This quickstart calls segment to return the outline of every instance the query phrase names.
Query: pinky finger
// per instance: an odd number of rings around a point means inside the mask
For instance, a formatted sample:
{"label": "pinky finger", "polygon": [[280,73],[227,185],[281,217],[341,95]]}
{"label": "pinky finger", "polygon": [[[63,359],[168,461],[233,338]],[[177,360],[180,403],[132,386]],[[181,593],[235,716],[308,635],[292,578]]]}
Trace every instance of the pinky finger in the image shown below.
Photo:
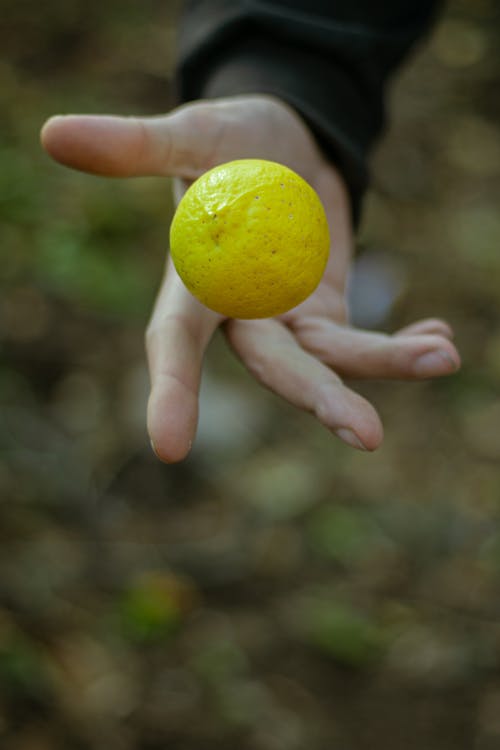
{"label": "pinky finger", "polygon": [[440,335],[450,340],[454,338],[453,330],[447,322],[438,318],[429,318],[415,322],[400,329],[393,335],[397,336],[404,335]]}

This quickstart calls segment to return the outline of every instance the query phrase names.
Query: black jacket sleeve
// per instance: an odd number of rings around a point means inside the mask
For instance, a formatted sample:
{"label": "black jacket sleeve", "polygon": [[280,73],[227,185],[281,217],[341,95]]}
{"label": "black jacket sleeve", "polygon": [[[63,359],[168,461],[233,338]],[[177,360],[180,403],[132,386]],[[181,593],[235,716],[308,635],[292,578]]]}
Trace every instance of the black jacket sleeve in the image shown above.
{"label": "black jacket sleeve", "polygon": [[370,148],[384,125],[384,90],[389,77],[415,42],[430,26],[437,4],[435,0],[251,0],[187,0],[181,21],[177,75],[179,100],[186,101],[202,97],[214,97],[248,93],[264,93],[276,95],[293,106],[310,126],[320,145],[342,172],[351,196],[354,219],[358,218],[361,198],[368,182],[367,160]]}

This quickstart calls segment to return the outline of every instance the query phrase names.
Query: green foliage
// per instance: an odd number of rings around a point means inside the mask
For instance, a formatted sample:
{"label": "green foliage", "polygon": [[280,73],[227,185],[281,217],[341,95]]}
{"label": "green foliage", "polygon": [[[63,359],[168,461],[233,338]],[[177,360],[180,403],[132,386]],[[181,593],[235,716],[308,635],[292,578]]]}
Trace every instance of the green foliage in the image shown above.
{"label": "green foliage", "polygon": [[8,695],[30,696],[39,695],[47,689],[47,679],[39,648],[17,632],[0,645],[0,693],[2,684]]}
{"label": "green foliage", "polygon": [[79,234],[70,225],[52,225],[40,238],[37,260],[37,275],[39,283],[46,289],[66,300],[101,313],[144,316],[153,293],[151,279],[140,258],[120,258],[105,252],[103,246],[84,233]]}
{"label": "green foliage", "polygon": [[35,165],[22,150],[5,147],[0,149],[0,162],[2,166],[0,170],[0,221],[4,223],[8,222],[17,223],[21,222],[32,225],[39,213],[40,207],[39,193],[36,186],[39,178]]}
{"label": "green foliage", "polygon": [[373,554],[387,546],[388,542],[384,537],[380,529],[362,510],[339,506],[327,506],[319,509],[312,517],[308,526],[308,538],[315,551],[324,556],[348,565],[370,558]]}
{"label": "green foliage", "polygon": [[307,603],[303,616],[306,636],[310,643],[339,663],[352,667],[363,667],[371,665],[381,656],[384,638],[382,630],[366,615],[353,608],[350,604],[338,601],[325,599],[317,599]]}
{"label": "green foliage", "polygon": [[119,604],[118,611],[120,630],[124,637],[134,642],[145,643],[168,640],[179,628],[181,621],[181,613],[178,603],[170,592],[160,587],[150,586],[147,582],[143,584],[139,583],[131,587],[124,595]]}
{"label": "green foliage", "polygon": [[196,671],[203,679],[212,684],[216,684],[244,676],[248,670],[248,661],[246,655],[241,649],[232,639],[215,639],[204,645],[195,655],[193,659],[193,666]]}

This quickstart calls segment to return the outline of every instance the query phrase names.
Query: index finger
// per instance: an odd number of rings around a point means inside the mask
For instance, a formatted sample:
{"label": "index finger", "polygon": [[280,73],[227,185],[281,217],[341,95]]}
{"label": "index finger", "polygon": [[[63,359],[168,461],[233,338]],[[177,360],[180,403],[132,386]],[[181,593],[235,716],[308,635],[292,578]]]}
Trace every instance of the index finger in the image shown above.
{"label": "index finger", "polygon": [[169,114],[153,117],[125,117],[106,115],[61,115],[50,118],[43,127],[41,133],[41,143],[52,158],[68,167],[103,176],[120,177],[145,176],[178,176],[193,180],[207,169],[218,130],[217,118],[212,116],[212,108],[208,103],[201,107],[199,103],[181,107]]}

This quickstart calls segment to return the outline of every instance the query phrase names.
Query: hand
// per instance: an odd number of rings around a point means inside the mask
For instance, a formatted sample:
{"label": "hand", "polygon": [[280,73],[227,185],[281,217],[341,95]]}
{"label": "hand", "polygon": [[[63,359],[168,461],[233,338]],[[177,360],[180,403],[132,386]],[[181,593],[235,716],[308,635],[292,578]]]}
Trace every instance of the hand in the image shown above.
{"label": "hand", "polygon": [[306,125],[293,109],[274,97],[256,95],[190,103],[164,116],[152,118],[127,118],[103,116],[71,116],[51,118],[42,129],[42,143],[52,157],[70,167],[100,175],[117,176],[159,175],[175,177],[177,199],[189,183],[213,166],[237,158],[266,158],[286,164],[304,177],[318,192],[326,211],[331,230],[332,244],[327,268],[319,287],[303,304],[278,318],[259,320],[228,320],[204,307],[186,290],[170,260],[152,315],[146,338],[152,388],[148,406],[148,428],[156,454],[169,463],[186,457],[197,429],[198,395],[204,352],[216,328],[222,324],[227,340],[253,375],[263,384],[298,407],[314,413],[321,423],[352,447],[373,451],[382,441],[382,424],[373,406],[343,383],[341,377],[368,378],[419,379],[449,374],[459,369],[460,361],[448,324],[436,319],[422,320],[392,335],[357,330],[349,326],[345,292],[353,245],[348,198],[341,176],[321,152]]}

